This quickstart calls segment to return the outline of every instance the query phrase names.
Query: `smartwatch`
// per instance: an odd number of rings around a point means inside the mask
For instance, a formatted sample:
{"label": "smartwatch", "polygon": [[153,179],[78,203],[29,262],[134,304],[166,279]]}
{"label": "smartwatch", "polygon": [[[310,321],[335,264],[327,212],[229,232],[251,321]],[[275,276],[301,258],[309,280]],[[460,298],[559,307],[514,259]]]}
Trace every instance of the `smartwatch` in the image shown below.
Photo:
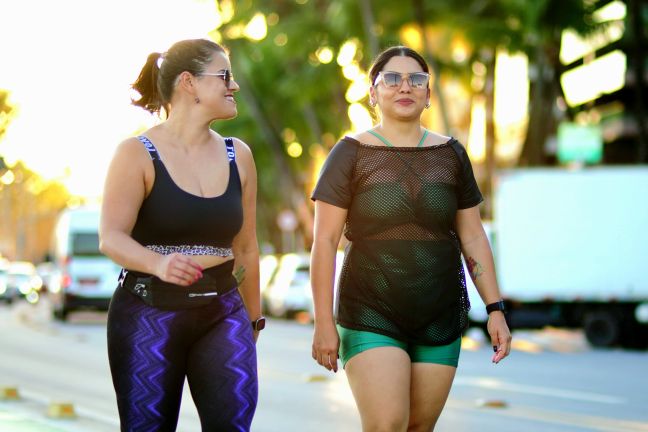
{"label": "smartwatch", "polygon": [[262,316],[256,320],[251,322],[252,327],[254,331],[260,331],[264,329],[265,327],[266,321],[265,317]]}
{"label": "smartwatch", "polygon": [[488,314],[495,311],[499,311],[506,312],[506,309],[505,304],[503,300],[499,300],[499,301],[492,303],[491,303],[486,306],[486,310]]}

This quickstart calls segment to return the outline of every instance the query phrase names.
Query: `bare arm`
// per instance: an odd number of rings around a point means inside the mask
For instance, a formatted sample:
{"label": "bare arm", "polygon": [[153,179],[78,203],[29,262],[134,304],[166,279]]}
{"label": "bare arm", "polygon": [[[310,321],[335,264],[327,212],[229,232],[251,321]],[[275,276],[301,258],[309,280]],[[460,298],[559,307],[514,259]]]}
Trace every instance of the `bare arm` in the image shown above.
{"label": "bare arm", "polygon": [[[491,249],[479,215],[479,210],[477,206],[471,208],[457,211],[456,225],[461,244],[462,252],[471,277],[485,305],[501,300],[501,296],[497,282],[494,263]],[[511,336],[503,313],[498,310],[489,314],[488,329],[494,347],[497,351],[493,359],[496,363],[508,355],[510,351]]]}
{"label": "bare arm", "polygon": [[235,262],[235,274],[239,283],[239,289],[249,316],[251,320],[255,320],[261,316],[261,311],[259,281],[259,251],[256,230],[256,209],[257,177],[256,170],[252,154],[248,146],[236,139],[236,147],[237,161],[242,177],[243,226],[233,241],[233,251]]}
{"label": "bare arm", "polygon": [[339,345],[339,339],[335,325],[333,314],[333,291],[335,272],[335,258],[338,246],[346,220],[347,210],[335,206],[321,201],[315,201],[315,210],[314,240],[311,255],[311,281],[315,311],[315,328],[312,353],[313,358],[329,370],[337,371],[337,356]]}
{"label": "bare arm", "polygon": [[165,281],[183,285],[191,284],[202,274],[198,264],[189,258],[178,254],[164,256],[149,250],[133,239],[131,235],[141,205],[146,195],[146,176],[154,173],[150,158],[140,142],[135,138],[130,138],[119,145],[111,162],[105,182],[101,214],[100,234],[100,248],[102,252],[124,268],[156,275]]}

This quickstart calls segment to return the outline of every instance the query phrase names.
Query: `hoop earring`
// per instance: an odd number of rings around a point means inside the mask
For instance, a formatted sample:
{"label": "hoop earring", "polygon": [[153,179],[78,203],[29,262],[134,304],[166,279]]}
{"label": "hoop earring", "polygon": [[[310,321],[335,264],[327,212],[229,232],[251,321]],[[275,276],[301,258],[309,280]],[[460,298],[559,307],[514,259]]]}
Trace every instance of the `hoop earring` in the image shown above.
{"label": "hoop earring", "polygon": [[374,100],[370,100],[369,103],[369,104],[372,108],[376,106],[376,102]]}
{"label": "hoop earring", "polygon": [[431,105],[430,101],[429,100],[425,106],[426,109],[429,109]]}
{"label": "hoop earring", "polygon": [[200,99],[197,97],[194,98],[196,104],[199,104],[200,103]]}

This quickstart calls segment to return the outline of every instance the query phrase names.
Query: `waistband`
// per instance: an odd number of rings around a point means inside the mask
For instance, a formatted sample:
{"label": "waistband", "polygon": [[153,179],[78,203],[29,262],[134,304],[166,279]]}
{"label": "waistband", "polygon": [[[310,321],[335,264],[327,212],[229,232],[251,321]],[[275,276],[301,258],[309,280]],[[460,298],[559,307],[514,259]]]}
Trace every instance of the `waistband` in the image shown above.
{"label": "waistband", "polygon": [[213,299],[237,289],[237,282],[232,273],[233,265],[233,260],[208,269],[203,272],[203,278],[188,286],[182,286],[163,281],[157,277],[145,273],[133,272],[123,269],[119,278],[119,285],[142,300],[147,305],[167,310],[175,310],[192,308],[210,304]]}
{"label": "waistband", "polygon": [[[234,267],[234,258],[221,264],[203,269],[203,275],[207,275],[214,279],[221,279],[229,276],[233,273]],[[127,273],[137,277],[151,277],[152,275],[147,273],[130,270],[126,269],[122,269],[120,274],[120,278]]]}

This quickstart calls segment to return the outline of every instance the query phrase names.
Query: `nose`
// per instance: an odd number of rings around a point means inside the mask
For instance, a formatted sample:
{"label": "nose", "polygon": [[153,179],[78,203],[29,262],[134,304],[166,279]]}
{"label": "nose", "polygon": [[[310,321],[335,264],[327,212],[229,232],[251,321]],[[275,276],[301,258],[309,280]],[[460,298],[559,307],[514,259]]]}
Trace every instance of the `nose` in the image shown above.
{"label": "nose", "polygon": [[239,91],[240,89],[240,87],[236,81],[237,80],[232,79],[228,88],[230,90],[235,91]]}
{"label": "nose", "polygon": [[399,90],[401,92],[411,92],[412,88],[409,82],[409,77],[403,77],[402,80]]}

